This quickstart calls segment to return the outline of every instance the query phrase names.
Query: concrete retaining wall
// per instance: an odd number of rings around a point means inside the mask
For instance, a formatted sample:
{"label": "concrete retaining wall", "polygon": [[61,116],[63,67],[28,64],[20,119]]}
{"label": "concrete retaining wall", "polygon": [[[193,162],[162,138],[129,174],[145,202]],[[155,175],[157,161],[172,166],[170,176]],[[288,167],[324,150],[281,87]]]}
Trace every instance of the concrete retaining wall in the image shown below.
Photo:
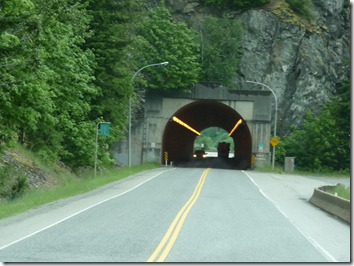
{"label": "concrete retaining wall", "polygon": [[315,188],[312,196],[309,201],[314,205],[340,218],[349,223],[350,223],[351,217],[351,212],[350,201],[339,197],[327,192],[329,188],[332,188],[336,186],[322,186],[324,187]]}

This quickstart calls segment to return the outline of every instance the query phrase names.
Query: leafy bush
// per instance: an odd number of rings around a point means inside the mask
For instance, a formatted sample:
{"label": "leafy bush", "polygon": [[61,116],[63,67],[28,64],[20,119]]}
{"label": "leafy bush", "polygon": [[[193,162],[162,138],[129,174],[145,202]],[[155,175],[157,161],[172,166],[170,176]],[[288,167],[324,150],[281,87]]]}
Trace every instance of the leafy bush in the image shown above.
{"label": "leafy bush", "polygon": [[[85,39],[89,34],[88,29],[90,17],[85,5],[72,0],[54,1],[32,0],[10,1],[6,0],[0,10],[0,43],[0,63],[1,67],[0,76],[1,83],[0,96],[0,143],[6,143],[18,137],[19,141],[29,147],[34,151],[39,151],[47,158],[57,158],[71,162],[73,157],[81,159],[81,164],[91,164],[94,148],[86,157],[91,159],[84,161],[80,155],[87,153],[85,147],[91,143],[91,139],[83,139],[79,133],[74,136],[76,125],[89,119],[91,108],[91,100],[100,93],[93,84],[95,63],[92,51],[82,47],[85,43]],[[73,142],[85,142],[75,146],[66,140],[69,139]]]}
{"label": "leafy bush", "polygon": [[312,17],[312,13],[313,5],[312,0],[287,0],[288,4],[289,4],[290,8],[304,17],[308,19],[311,19]]}
{"label": "leafy bush", "polygon": [[7,200],[12,200],[21,196],[24,192],[27,187],[28,183],[28,180],[25,172],[19,169],[18,169],[13,165],[6,165],[8,166],[1,167],[0,170],[0,198],[3,198]]}
{"label": "leafy bush", "polygon": [[234,82],[239,63],[240,56],[238,52],[242,33],[242,26],[240,22],[229,18],[225,16],[221,18],[211,16],[207,16],[200,27],[200,31],[202,42],[202,70],[201,81],[220,82],[230,88],[234,88],[235,86]]}
{"label": "leafy bush", "polygon": [[207,150],[216,150],[219,142],[226,142],[231,144],[230,146],[230,150],[234,150],[234,143],[232,138],[228,136],[228,132],[221,128],[215,127],[211,127],[206,129],[201,132],[203,134],[200,136],[196,137],[194,144],[195,148],[200,148],[203,146],[200,144],[204,144],[204,149]]}
{"label": "leafy bush", "polygon": [[154,67],[148,68],[144,71],[145,77],[148,77],[148,82],[145,86],[151,89],[161,89],[162,86],[164,89],[175,90],[177,88],[182,91],[184,90],[188,91],[190,86],[198,81],[200,72],[199,43],[199,36],[183,22],[178,22],[174,21],[168,9],[162,3],[148,14],[147,18],[141,21],[139,35],[146,40],[140,50],[144,52],[141,55],[141,66],[153,63],[168,61],[169,65],[162,67]]}
{"label": "leafy bush", "polygon": [[333,171],[348,171],[345,169],[350,169],[350,84],[348,80],[341,86],[337,88],[337,93],[323,108],[320,114],[316,117],[312,112],[308,112],[301,127],[292,126],[292,133],[284,137],[282,142],[279,146],[283,148],[279,149],[284,156],[295,156],[296,165],[300,170]]}
{"label": "leafy bush", "polygon": [[270,2],[270,0],[204,0],[204,2],[205,4],[215,6],[220,8],[222,7],[226,8],[231,7],[240,8],[244,9],[249,8],[260,6]]}
{"label": "leafy bush", "polygon": [[237,7],[244,8],[249,8],[263,5],[270,2],[270,0],[230,0],[231,4]]}

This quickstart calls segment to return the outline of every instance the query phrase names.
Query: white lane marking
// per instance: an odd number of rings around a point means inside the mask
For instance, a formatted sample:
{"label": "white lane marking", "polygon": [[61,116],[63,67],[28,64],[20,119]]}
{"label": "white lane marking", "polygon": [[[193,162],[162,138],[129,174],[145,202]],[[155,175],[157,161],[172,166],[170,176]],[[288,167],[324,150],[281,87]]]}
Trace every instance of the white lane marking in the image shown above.
{"label": "white lane marking", "polygon": [[311,237],[305,233],[292,221],[289,218],[277,205],[272,199],[265,194],[259,186],[246,171],[242,171],[251,181],[258,189],[263,196],[272,203],[283,216],[300,232],[321,254],[325,256],[325,258],[331,262],[338,262],[338,260],[336,260],[334,256],[333,256],[318,243]]}
{"label": "white lane marking", "polygon": [[119,194],[106,199],[94,204],[79,211],[71,215],[45,227],[32,233],[14,241],[1,247],[0,246],[0,250],[2,250],[15,244],[35,235],[48,229],[65,221],[75,216],[88,210],[101,204],[121,196],[139,187],[145,183],[168,171],[170,170],[174,170],[175,168],[171,169],[169,169],[162,172],[153,176],[139,184],[128,190]]}

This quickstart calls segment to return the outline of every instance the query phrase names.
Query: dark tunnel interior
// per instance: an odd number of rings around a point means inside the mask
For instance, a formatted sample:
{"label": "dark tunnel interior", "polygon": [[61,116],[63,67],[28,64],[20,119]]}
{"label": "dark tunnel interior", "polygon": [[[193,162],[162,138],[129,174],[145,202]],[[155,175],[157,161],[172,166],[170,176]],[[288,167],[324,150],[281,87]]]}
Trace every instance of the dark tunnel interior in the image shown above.
{"label": "dark tunnel interior", "polygon": [[[161,160],[164,164],[164,153],[168,152],[168,163],[172,162],[175,166],[192,166],[194,140],[198,135],[171,119],[174,116],[181,120],[199,132],[210,127],[219,127],[229,132],[233,129],[236,123],[242,118],[240,114],[230,107],[220,102],[213,100],[200,100],[189,104],[179,109],[170,119],[166,125],[164,130],[162,144],[163,151]],[[231,136],[234,142],[234,151],[230,151],[230,158],[218,158],[213,161],[209,161],[205,167],[237,169],[247,169],[251,167],[252,143],[250,131],[244,120],[237,128]]]}

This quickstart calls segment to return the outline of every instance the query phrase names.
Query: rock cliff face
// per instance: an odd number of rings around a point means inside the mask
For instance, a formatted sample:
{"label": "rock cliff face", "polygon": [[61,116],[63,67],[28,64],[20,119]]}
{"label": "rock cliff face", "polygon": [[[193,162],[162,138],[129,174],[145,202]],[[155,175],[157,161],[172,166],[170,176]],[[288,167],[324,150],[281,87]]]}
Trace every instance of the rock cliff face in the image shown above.
{"label": "rock cliff face", "polygon": [[[333,93],[336,86],[349,77],[350,43],[350,10],[349,1],[339,0],[313,0],[314,8],[313,14],[314,18],[313,23],[308,23],[292,13],[287,6],[285,0],[273,0],[267,5],[261,8],[242,11],[234,10],[229,12],[234,18],[241,20],[244,30],[242,38],[240,65],[237,73],[235,73],[235,81],[238,89],[260,89],[260,85],[245,83],[246,80],[256,81],[267,85],[273,89],[278,98],[278,135],[286,134],[291,124],[300,124],[308,109],[317,112]],[[168,0],[167,5],[176,19],[183,20],[192,25],[207,15],[219,13],[202,5],[199,1],[187,0]]]}

